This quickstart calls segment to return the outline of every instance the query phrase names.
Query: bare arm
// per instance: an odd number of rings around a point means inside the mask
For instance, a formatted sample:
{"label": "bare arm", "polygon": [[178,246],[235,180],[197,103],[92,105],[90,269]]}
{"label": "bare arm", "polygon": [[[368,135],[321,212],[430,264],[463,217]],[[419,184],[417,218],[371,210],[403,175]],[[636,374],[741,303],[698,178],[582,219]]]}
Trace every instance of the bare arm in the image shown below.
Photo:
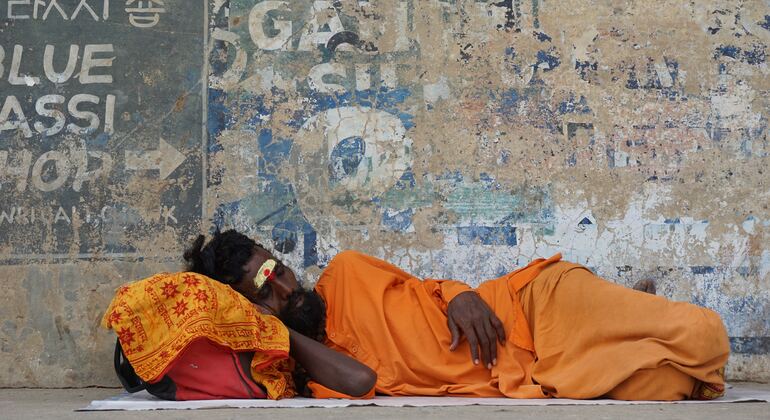
{"label": "bare arm", "polygon": [[362,396],[369,392],[375,384],[377,377],[376,373],[363,363],[327,347],[320,343],[290,329],[290,354],[298,363],[302,365],[312,380],[334,391],[356,397]]}

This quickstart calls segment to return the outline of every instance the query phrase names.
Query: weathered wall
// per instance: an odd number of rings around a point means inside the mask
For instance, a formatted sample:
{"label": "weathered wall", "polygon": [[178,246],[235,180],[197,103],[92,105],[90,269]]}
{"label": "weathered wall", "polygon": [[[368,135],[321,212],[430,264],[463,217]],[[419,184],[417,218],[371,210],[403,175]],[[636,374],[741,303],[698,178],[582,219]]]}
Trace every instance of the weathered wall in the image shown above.
{"label": "weathered wall", "polygon": [[98,328],[101,314],[118,284],[164,269],[177,269],[181,246],[202,229],[206,159],[204,126],[206,9],[205,0],[125,1],[4,1],[0,1],[0,206],[0,373],[0,386],[67,386],[117,383],[109,367],[109,349],[115,338]]}
{"label": "weathered wall", "polygon": [[[115,285],[157,270],[178,268],[180,251],[195,233],[217,226],[245,229],[275,249],[311,283],[335,252],[351,247],[388,259],[419,275],[462,279],[475,284],[537,257],[559,252],[624,285],[642,278],[656,278],[660,295],[705,305],[718,311],[727,323],[733,349],[728,375],[738,379],[770,380],[770,192],[766,181],[769,72],[765,54],[770,42],[770,4],[763,1],[642,2],[580,1],[299,1],[216,0],[208,2],[166,0],[158,24],[144,29],[132,25],[123,3],[114,0],[109,18],[82,14],[66,21],[55,15],[33,20],[32,6],[14,6],[26,19],[7,19],[7,1],[0,2],[2,61],[0,100],[16,94],[25,112],[35,113],[35,100],[44,95],[89,93],[103,98],[115,96],[114,125],[80,133],[75,129],[45,136],[40,133],[54,120],[28,116],[31,134],[15,123],[0,125],[0,258],[0,277],[8,283],[0,292],[0,370],[0,386],[115,384],[109,365],[111,337],[98,329],[98,321]],[[112,74],[113,82],[82,84],[82,78],[57,83],[44,78],[44,44],[55,44],[54,69],[64,69],[69,44],[113,44],[113,64],[90,74]],[[14,43],[24,45],[24,71],[41,78],[33,85],[10,79]],[[66,121],[85,126],[88,120],[69,114]],[[31,208],[48,214],[29,222]],[[77,176],[84,152],[89,160]]]}

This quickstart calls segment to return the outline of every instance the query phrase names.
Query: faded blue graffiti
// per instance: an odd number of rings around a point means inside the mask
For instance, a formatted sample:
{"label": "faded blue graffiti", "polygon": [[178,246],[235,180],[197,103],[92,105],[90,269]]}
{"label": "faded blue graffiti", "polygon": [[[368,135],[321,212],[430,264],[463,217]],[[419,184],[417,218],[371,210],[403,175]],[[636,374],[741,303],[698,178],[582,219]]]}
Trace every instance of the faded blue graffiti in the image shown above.
{"label": "faded blue graffiti", "polygon": [[511,226],[463,226],[457,228],[458,244],[463,245],[481,244],[484,245],[500,245],[517,246],[516,228]]}

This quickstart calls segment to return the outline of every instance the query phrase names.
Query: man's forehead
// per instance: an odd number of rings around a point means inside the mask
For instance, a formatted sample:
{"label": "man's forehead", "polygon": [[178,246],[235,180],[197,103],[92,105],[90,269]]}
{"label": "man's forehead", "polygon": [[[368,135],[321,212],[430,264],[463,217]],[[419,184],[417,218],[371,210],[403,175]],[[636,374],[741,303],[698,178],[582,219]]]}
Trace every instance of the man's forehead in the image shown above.
{"label": "man's forehead", "polygon": [[266,260],[268,259],[272,259],[276,261],[279,264],[283,265],[283,262],[269,251],[263,248],[259,247],[256,248],[256,249],[259,256]]}

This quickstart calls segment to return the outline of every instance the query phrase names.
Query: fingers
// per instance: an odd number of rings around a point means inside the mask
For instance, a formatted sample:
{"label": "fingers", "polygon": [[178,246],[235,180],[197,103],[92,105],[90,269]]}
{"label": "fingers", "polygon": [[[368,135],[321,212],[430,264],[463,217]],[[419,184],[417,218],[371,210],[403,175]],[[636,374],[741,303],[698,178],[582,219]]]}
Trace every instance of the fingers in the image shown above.
{"label": "fingers", "polygon": [[496,332],[498,340],[504,346],[506,338],[505,333],[505,329],[503,324],[498,317],[492,314],[491,319],[492,325]]}
{"label": "fingers", "polygon": [[474,364],[477,365],[479,364],[479,355],[478,346],[479,342],[476,333],[473,328],[469,328],[466,332],[466,338],[469,344],[472,358]]}
{"label": "fingers", "polygon": [[489,339],[483,324],[475,326],[479,344],[482,361],[485,367],[491,369],[490,344]]}
{"label": "fingers", "polygon": [[493,365],[497,365],[497,344],[496,339],[497,334],[496,330],[492,327],[491,321],[486,321],[483,323],[485,332],[487,339],[487,344],[488,348],[487,352],[489,357],[487,360],[486,365],[488,369],[491,369]]}
{"label": "fingers", "polygon": [[460,337],[460,333],[457,325],[451,316],[447,321],[451,336],[451,343],[449,348],[450,352],[455,350],[459,344]]}

